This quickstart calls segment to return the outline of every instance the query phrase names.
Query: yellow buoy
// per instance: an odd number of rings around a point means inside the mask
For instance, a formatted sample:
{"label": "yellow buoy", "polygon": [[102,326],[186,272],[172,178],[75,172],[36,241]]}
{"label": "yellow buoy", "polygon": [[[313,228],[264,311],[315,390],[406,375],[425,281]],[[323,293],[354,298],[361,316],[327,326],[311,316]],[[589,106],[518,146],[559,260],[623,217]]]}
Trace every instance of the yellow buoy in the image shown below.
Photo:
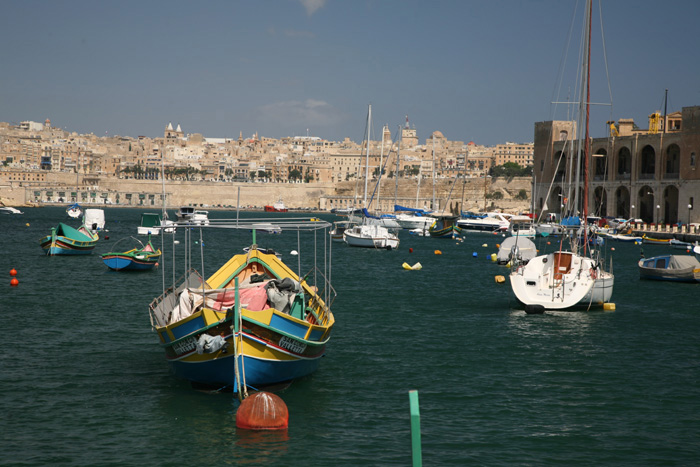
{"label": "yellow buoy", "polygon": [[496,276],[495,277],[495,282],[500,284],[505,282],[505,277],[502,275],[498,275]]}
{"label": "yellow buoy", "polygon": [[614,303],[604,303],[603,308],[606,311],[615,311],[616,309],[616,307]]}
{"label": "yellow buoy", "polygon": [[492,262],[496,262],[497,260],[497,254],[493,253],[492,252],[491,257]]}
{"label": "yellow buoy", "polygon": [[483,247],[487,247],[488,246],[486,243],[481,246]]}
{"label": "yellow buoy", "polygon": [[420,262],[417,263],[412,266],[411,267],[408,263],[404,262],[402,265],[403,268],[407,270],[418,270],[422,269],[422,266]]}

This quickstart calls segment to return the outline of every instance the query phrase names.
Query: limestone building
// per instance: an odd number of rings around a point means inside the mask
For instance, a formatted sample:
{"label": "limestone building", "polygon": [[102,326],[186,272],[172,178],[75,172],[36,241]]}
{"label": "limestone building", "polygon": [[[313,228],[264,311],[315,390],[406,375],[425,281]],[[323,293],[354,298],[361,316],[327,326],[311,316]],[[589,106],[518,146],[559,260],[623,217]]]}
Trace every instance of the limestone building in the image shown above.
{"label": "limestone building", "polygon": [[[695,202],[700,198],[700,171],[697,166],[700,152],[700,106],[683,107],[682,112],[669,115],[659,123],[650,118],[650,130],[638,130],[631,119],[620,119],[616,125],[612,121],[610,135],[604,138],[591,138],[588,201],[590,215],[640,219],[644,222],[668,224],[700,222],[700,213]],[[578,211],[582,210],[583,189],[581,184],[577,194],[572,189],[578,173],[583,174],[583,162],[577,172],[576,143],[572,143],[576,133],[576,123],[571,121],[548,121],[535,123],[534,162],[534,175],[536,182],[533,190],[536,210],[561,213],[566,203],[576,203]]]}

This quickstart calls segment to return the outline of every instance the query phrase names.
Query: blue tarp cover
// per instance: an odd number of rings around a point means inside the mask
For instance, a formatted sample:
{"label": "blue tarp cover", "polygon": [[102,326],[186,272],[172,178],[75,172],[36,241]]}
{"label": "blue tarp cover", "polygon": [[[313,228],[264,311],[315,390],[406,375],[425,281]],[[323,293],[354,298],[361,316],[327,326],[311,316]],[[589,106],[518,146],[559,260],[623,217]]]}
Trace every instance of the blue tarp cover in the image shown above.
{"label": "blue tarp cover", "polygon": [[581,221],[579,217],[569,216],[571,217],[566,217],[562,219],[561,224],[561,225],[568,226],[579,226],[581,225]]}
{"label": "blue tarp cover", "polygon": [[421,209],[405,207],[398,205],[394,205],[394,211],[397,212],[412,212],[423,215],[427,215],[428,211]]}

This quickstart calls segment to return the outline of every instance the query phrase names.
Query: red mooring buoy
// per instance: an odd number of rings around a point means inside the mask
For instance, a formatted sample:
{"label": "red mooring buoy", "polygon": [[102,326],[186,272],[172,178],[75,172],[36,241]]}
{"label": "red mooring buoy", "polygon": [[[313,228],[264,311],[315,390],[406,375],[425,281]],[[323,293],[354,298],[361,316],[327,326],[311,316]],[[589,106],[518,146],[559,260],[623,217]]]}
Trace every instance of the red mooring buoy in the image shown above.
{"label": "red mooring buoy", "polygon": [[12,268],[9,273],[10,273],[10,276],[14,276],[13,277],[17,275],[17,271],[13,268]]}
{"label": "red mooring buoy", "polygon": [[241,429],[258,430],[283,430],[288,428],[288,422],[289,416],[287,406],[280,397],[268,392],[259,392],[249,396],[243,400],[236,414],[236,426]]}
{"label": "red mooring buoy", "polygon": [[409,253],[412,253],[413,252],[413,248],[409,248]]}
{"label": "red mooring buoy", "polygon": [[13,277],[11,280],[10,284],[13,288],[14,287],[18,286],[19,282],[17,278]]}

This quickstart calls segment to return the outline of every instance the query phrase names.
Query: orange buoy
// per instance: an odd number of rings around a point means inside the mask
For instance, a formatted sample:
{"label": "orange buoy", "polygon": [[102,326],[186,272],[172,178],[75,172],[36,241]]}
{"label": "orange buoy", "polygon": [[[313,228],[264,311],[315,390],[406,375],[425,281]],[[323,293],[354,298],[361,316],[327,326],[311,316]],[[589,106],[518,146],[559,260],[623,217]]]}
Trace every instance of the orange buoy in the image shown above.
{"label": "orange buoy", "polygon": [[17,275],[17,272],[13,267],[10,271],[10,276],[14,276],[13,277]]}
{"label": "orange buoy", "polygon": [[443,253],[439,250],[435,250],[434,253],[436,255],[440,255]]}
{"label": "orange buoy", "polygon": [[18,279],[15,277],[14,276],[11,280],[10,284],[12,287],[16,287],[19,283]]}
{"label": "orange buoy", "polygon": [[283,400],[278,396],[268,392],[258,392],[250,396],[243,400],[236,414],[236,426],[241,429],[258,430],[283,430],[288,428],[288,422],[289,416],[287,407]]}

